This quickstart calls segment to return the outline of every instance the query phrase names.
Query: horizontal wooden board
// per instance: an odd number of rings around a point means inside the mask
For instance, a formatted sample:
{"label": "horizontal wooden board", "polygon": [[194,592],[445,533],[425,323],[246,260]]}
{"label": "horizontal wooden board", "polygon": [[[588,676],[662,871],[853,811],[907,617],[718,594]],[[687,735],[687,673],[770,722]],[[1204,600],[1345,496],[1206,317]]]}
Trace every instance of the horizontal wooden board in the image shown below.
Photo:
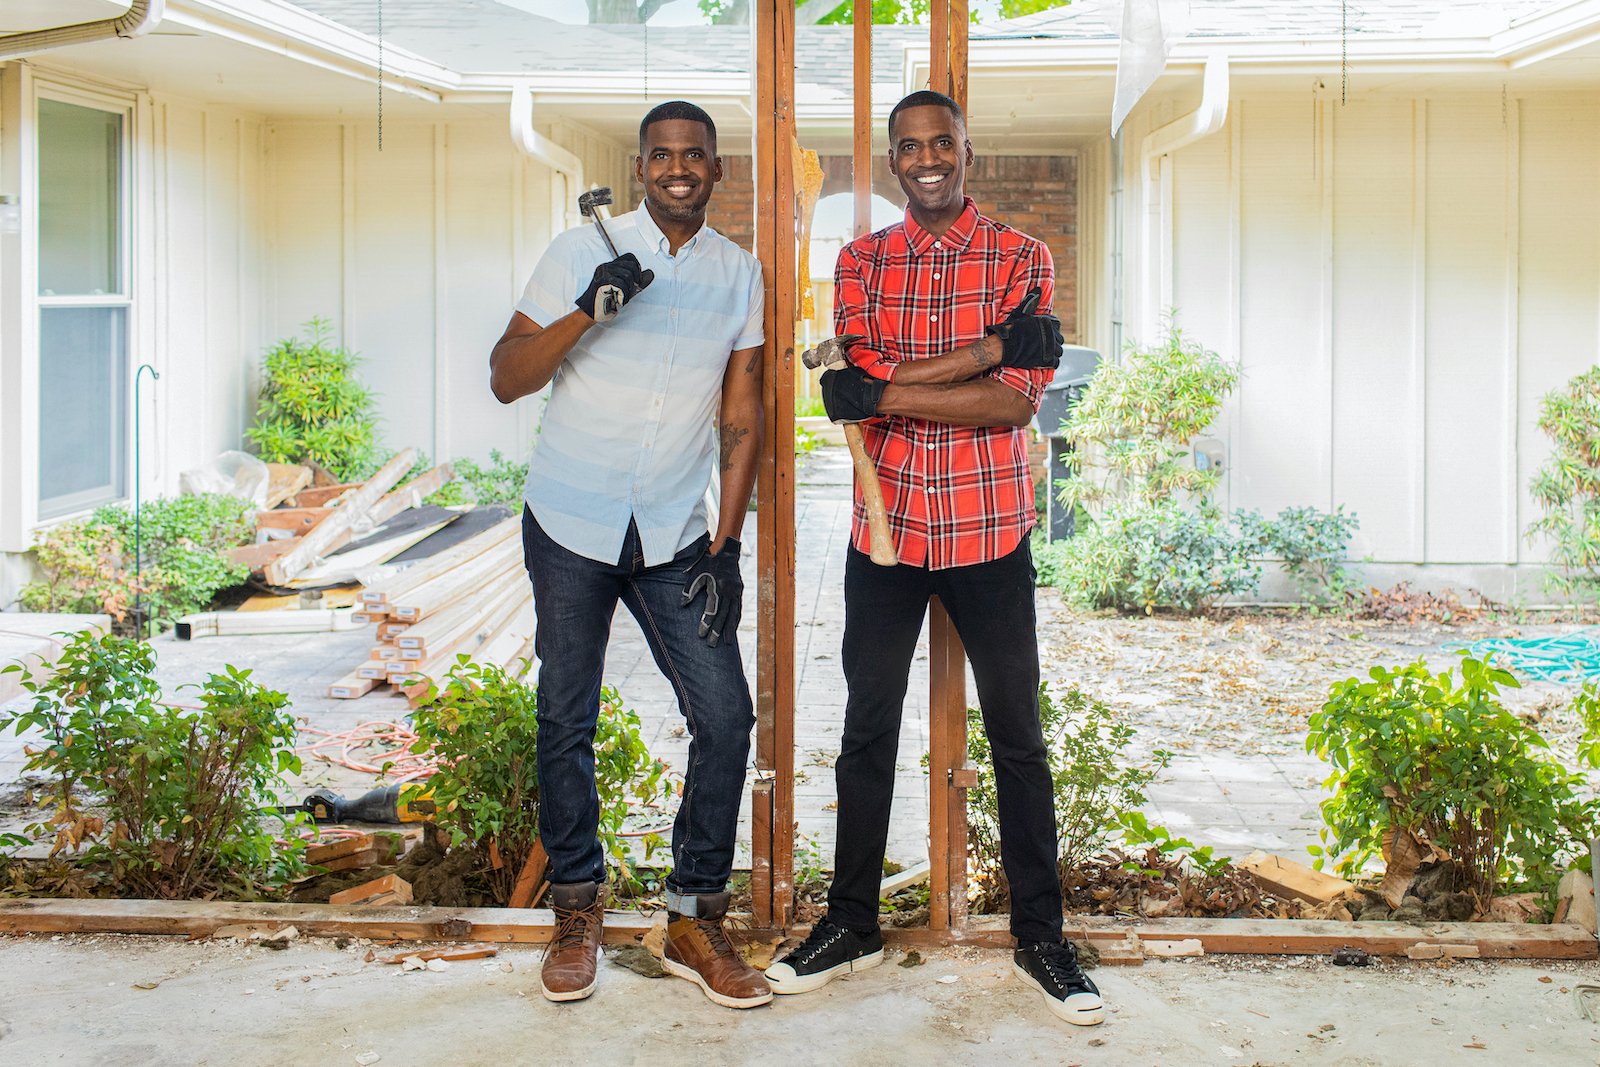
{"label": "horizontal wooden board", "polygon": [[[555,925],[553,912],[547,909],[455,908],[400,906],[337,907],[323,904],[203,902],[193,901],[28,899],[0,901],[0,933],[124,933],[205,937],[223,926],[249,923],[293,926],[304,935],[363,937],[377,939],[541,943],[549,941]],[[635,943],[657,920],[639,912],[606,912],[603,935],[608,943]]]}

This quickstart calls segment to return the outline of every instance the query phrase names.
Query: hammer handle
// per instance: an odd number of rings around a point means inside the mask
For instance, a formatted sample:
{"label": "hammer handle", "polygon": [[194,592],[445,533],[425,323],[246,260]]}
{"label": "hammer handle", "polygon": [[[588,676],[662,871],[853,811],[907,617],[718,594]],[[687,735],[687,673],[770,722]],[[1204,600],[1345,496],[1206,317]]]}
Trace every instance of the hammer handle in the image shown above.
{"label": "hammer handle", "polygon": [[843,428],[845,439],[851,453],[857,479],[862,488],[863,501],[868,515],[870,542],[870,557],[874,563],[883,566],[898,565],[897,551],[892,539],[878,474],[866,452],[860,424],[846,423]]}

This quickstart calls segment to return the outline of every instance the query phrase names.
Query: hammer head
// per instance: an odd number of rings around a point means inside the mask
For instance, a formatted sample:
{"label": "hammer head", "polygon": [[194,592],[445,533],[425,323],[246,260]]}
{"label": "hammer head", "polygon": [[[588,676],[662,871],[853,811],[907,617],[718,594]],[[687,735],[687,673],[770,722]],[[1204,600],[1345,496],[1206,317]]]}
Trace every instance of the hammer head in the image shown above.
{"label": "hammer head", "polygon": [[804,352],[802,356],[803,365],[811,370],[819,367],[826,368],[846,361],[845,353],[849,346],[864,339],[863,335],[847,334],[825,340],[815,347]]}
{"label": "hammer head", "polygon": [[595,213],[595,207],[609,205],[613,203],[612,190],[608,187],[598,187],[579,194],[578,204],[581,215],[585,217],[592,217]]}

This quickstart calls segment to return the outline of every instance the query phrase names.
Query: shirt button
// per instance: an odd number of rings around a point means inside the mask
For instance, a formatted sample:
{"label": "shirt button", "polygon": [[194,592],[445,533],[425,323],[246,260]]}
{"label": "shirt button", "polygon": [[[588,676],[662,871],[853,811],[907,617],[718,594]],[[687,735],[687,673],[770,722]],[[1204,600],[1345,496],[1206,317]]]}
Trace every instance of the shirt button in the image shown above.
{"label": "shirt button", "polygon": [[930,320],[935,322],[938,320],[938,316],[935,314],[930,315]]}
{"label": "shirt button", "polygon": [[935,447],[935,443],[931,441],[927,443],[926,448],[929,450],[934,450],[936,446]]}
{"label": "shirt button", "polygon": [[942,248],[942,243],[939,241],[935,241],[933,245],[934,249],[938,249]]}
{"label": "shirt button", "polygon": [[941,277],[941,273],[935,272],[932,276],[934,280],[939,280]]}

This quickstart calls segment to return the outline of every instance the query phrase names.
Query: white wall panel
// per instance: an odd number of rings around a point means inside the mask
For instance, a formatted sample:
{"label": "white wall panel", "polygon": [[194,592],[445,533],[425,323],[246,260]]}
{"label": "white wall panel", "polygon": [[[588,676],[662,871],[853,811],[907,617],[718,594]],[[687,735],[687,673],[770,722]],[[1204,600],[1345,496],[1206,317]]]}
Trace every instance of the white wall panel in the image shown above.
{"label": "white wall panel", "polygon": [[[1537,426],[1541,397],[1575,375],[1600,363],[1600,317],[1595,306],[1600,294],[1600,105],[1591,98],[1559,97],[1517,103],[1519,221],[1517,339],[1517,469],[1518,529],[1523,531],[1540,513],[1527,491],[1533,475],[1549,454],[1549,441]],[[1539,563],[1549,558],[1545,544],[1518,539],[1522,560]]]}
{"label": "white wall panel", "polygon": [[1426,513],[1425,558],[1431,562],[1511,562],[1515,548],[1507,536],[1508,514],[1516,495],[1503,462],[1510,434],[1505,403],[1507,335],[1506,292],[1506,139],[1499,98],[1430,100],[1427,111],[1426,254],[1425,319],[1426,341]]}
{"label": "white wall panel", "polygon": [[1331,401],[1320,349],[1322,322],[1322,254],[1315,112],[1309,99],[1246,99],[1238,104],[1235,120],[1242,124],[1239,168],[1241,187],[1240,250],[1241,384],[1232,403],[1238,418],[1232,474],[1232,505],[1272,512],[1289,505],[1329,506],[1329,414]]}
{"label": "white wall panel", "polygon": [[1416,299],[1413,221],[1413,186],[1417,160],[1413,159],[1413,101],[1367,98],[1335,111],[1334,205],[1333,368],[1333,498],[1355,512],[1362,523],[1351,547],[1354,556],[1387,559],[1413,558],[1421,552],[1421,420],[1417,417],[1422,383],[1417,348],[1420,339],[1413,314]]}

